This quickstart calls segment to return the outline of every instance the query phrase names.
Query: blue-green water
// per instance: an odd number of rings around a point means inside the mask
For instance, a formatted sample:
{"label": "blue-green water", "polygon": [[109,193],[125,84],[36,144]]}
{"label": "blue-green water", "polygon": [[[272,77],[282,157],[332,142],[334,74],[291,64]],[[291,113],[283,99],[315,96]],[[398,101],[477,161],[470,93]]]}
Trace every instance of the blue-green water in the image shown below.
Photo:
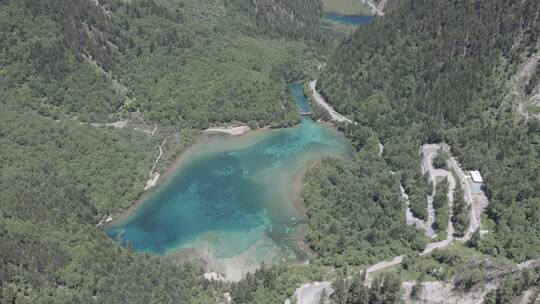
{"label": "blue-green water", "polygon": [[303,88],[304,88],[302,83],[294,83],[289,85],[289,88],[298,107],[300,112],[302,112],[306,113],[311,111],[309,103],[305,97],[304,94]]}
{"label": "blue-green water", "polygon": [[471,188],[471,192],[474,193],[479,193],[483,192],[482,187],[481,189],[482,184],[474,183],[472,183]]}
{"label": "blue-green water", "polygon": [[344,15],[332,12],[325,12],[324,14],[324,18],[323,20],[343,25],[349,26],[353,26],[366,25],[370,23],[371,23],[375,16],[348,15]]}
{"label": "blue-green water", "polygon": [[[254,131],[240,137],[224,136],[215,136],[193,147],[184,154],[180,164],[174,173],[152,193],[145,197],[142,203],[130,214],[106,228],[106,234],[125,245],[129,242],[134,250],[160,255],[187,248],[208,250],[216,258],[230,258],[241,254],[251,248],[255,252],[275,251],[274,259],[294,258],[294,251],[279,239],[295,235],[303,216],[302,210],[293,202],[298,194],[298,177],[314,162],[328,156],[348,157],[352,150],[350,144],[333,128],[316,123],[309,118],[304,118],[296,128]],[[289,86],[301,111],[309,111],[309,105],[303,95],[303,85],[297,84]],[[259,245],[261,239],[265,239],[265,244]],[[257,243],[260,248],[252,248]]]}

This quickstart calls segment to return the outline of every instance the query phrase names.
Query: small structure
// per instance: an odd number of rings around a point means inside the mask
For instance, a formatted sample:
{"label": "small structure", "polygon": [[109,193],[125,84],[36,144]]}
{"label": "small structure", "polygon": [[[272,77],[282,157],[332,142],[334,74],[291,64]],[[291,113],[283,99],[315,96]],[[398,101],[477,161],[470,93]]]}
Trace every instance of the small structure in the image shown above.
{"label": "small structure", "polygon": [[479,171],[470,171],[470,175],[474,183],[483,183],[483,180],[481,175]]}

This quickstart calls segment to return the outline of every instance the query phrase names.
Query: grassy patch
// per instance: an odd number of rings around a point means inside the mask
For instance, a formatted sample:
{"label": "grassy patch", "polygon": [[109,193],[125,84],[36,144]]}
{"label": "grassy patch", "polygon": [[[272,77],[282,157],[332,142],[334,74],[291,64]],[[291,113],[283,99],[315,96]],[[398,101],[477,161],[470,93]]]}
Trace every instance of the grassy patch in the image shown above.
{"label": "grassy patch", "polygon": [[495,225],[496,225],[494,221],[488,218],[486,214],[482,213],[480,216],[481,221],[482,229],[492,231],[495,229]]}
{"label": "grassy patch", "polygon": [[437,231],[437,233],[434,238],[430,239],[430,242],[437,242],[442,241],[447,239],[448,234],[446,230],[442,231]]}
{"label": "grassy patch", "polygon": [[529,104],[525,106],[528,113],[532,114],[536,114],[540,113],[540,106],[533,104]]}
{"label": "grassy patch", "polygon": [[370,7],[366,4],[364,4],[357,0],[323,0],[324,11],[329,12],[335,12],[340,14],[349,15],[372,15]]}

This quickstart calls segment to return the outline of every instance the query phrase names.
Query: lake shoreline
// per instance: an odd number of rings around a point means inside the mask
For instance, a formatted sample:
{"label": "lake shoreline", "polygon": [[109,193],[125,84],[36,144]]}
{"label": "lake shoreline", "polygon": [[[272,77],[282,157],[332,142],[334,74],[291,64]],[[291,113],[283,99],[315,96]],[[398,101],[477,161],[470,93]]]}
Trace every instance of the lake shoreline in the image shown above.
{"label": "lake shoreline", "polygon": [[[116,230],[111,238],[119,237],[133,240],[129,234],[134,233],[130,226],[145,217],[154,214],[152,205],[145,204],[159,202],[163,190],[176,186],[175,181],[193,164],[215,155],[248,149],[259,149],[258,145],[272,145],[258,152],[264,155],[281,155],[282,152],[272,150],[282,146],[272,141],[276,138],[287,138],[293,134],[301,135],[298,139],[294,136],[285,141],[285,156],[289,153],[301,153],[295,161],[289,172],[284,171],[281,180],[285,178],[288,182],[275,184],[283,191],[275,197],[273,206],[277,203],[286,205],[285,222],[277,221],[279,229],[269,228],[265,225],[240,233],[213,228],[184,243],[173,244],[151,254],[171,259],[176,262],[195,261],[201,263],[206,270],[220,273],[228,280],[237,280],[248,272],[253,272],[259,267],[261,262],[268,264],[295,263],[304,263],[316,256],[306,239],[309,229],[306,208],[302,195],[306,173],[326,157],[336,157],[346,159],[351,146],[340,131],[331,122],[315,121],[311,118],[302,118],[299,123],[293,126],[272,129],[268,127],[252,130],[243,130],[242,134],[209,134],[203,130],[201,137],[179,154],[165,170],[156,185],[145,191],[126,209],[116,214],[114,219],[104,225],[106,230],[111,229]],[[190,225],[191,221],[185,213],[178,213],[174,218],[168,217],[171,227],[176,227],[176,223],[183,225]],[[232,255],[224,254],[221,250],[238,241],[242,244],[251,239],[256,241],[247,247],[233,250]],[[293,92],[293,97],[300,109],[308,102],[305,95],[299,96]],[[327,144],[329,148],[305,150],[298,150],[313,144]],[[140,230],[152,244],[152,229],[148,230]],[[210,223],[219,223],[227,213],[217,215]],[[276,177],[271,174],[259,177],[272,179]],[[139,251],[146,252],[145,247],[139,247]],[[290,87],[298,92],[301,88]],[[183,206],[180,200],[176,206]],[[156,223],[166,224],[157,219]],[[162,239],[165,234],[158,234]],[[243,236],[246,232],[250,237]]]}
{"label": "lake shoreline", "polygon": [[120,223],[124,220],[131,216],[134,211],[142,204],[147,197],[151,195],[162,186],[162,184],[168,181],[172,174],[176,172],[182,164],[185,157],[191,154],[194,147],[208,140],[212,136],[206,135],[200,140],[196,142],[188,147],[178,155],[169,167],[163,172],[158,180],[152,187],[148,189],[143,191],[128,207],[121,211],[117,213],[113,214],[113,220],[109,221],[103,225],[105,228]]}
{"label": "lake shoreline", "polygon": [[[247,130],[241,134],[231,134],[224,132],[205,132],[205,130],[200,131],[202,134],[201,139],[191,145],[181,152],[174,160],[170,166],[165,169],[158,180],[155,185],[148,189],[143,191],[128,207],[117,213],[112,214],[113,219],[102,224],[104,228],[121,223],[128,218],[144,203],[145,199],[154,194],[164,183],[168,182],[173,175],[178,173],[180,167],[184,164],[185,158],[191,156],[196,150],[216,137],[233,137],[245,139],[249,137],[253,137],[259,133],[288,128],[289,127],[277,128],[273,129],[266,127],[265,128],[253,129]],[[300,124],[293,126],[296,127]]]}

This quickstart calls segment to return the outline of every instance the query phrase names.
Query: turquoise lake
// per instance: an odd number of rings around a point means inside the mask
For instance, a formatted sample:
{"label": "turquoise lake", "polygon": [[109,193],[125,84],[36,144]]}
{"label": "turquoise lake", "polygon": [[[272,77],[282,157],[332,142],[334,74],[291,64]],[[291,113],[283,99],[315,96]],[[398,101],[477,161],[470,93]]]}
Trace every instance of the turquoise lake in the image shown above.
{"label": "turquoise lake", "polygon": [[[214,136],[192,147],[184,153],[176,170],[150,194],[131,212],[105,229],[109,236],[124,245],[129,244],[133,250],[158,255],[174,254],[195,257],[205,261],[209,270],[216,271],[234,280],[257,267],[261,262],[270,263],[302,259],[302,251],[289,239],[303,237],[302,231],[305,226],[304,214],[299,196],[302,176],[309,166],[325,157],[350,157],[354,149],[336,129],[315,122],[308,117],[304,117],[299,125],[293,128],[251,131],[244,135],[236,137],[225,135]],[[309,105],[303,94],[303,84],[294,84],[289,86],[293,97],[301,112],[309,112]]]}
{"label": "turquoise lake", "polygon": [[326,21],[343,25],[350,26],[355,26],[366,25],[372,22],[375,16],[352,15],[345,15],[332,12],[325,12],[323,21]]}

